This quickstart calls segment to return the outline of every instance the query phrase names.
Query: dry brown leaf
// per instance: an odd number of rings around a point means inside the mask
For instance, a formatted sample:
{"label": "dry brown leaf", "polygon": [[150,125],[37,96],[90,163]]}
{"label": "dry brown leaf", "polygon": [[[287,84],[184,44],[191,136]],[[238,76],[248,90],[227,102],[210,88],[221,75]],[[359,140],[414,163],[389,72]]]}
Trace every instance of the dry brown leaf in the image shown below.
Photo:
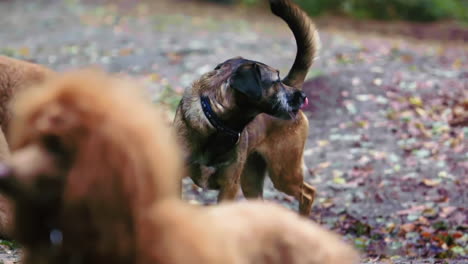
{"label": "dry brown leaf", "polygon": [[425,209],[426,208],[425,205],[417,205],[419,206],[414,206],[408,209],[401,210],[397,212],[397,215],[402,215],[409,214],[415,212],[421,211]]}
{"label": "dry brown leaf", "polygon": [[407,233],[410,232],[414,231],[415,227],[415,224],[411,223],[409,223],[402,225],[401,228],[403,231]]}
{"label": "dry brown leaf", "polygon": [[318,163],[318,168],[320,169],[324,169],[328,168],[331,164],[330,162],[323,162],[319,164]]}
{"label": "dry brown leaf", "polygon": [[122,48],[121,50],[120,48],[119,55],[122,56],[126,56],[130,55],[134,52],[133,48]]}

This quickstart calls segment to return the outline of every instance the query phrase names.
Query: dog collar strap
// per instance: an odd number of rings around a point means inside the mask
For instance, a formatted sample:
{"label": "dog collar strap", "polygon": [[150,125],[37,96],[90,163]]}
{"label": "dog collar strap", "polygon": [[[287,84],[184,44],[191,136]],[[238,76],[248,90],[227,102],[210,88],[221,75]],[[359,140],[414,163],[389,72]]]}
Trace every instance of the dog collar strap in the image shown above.
{"label": "dog collar strap", "polygon": [[232,138],[234,143],[237,143],[240,137],[240,131],[237,131],[223,124],[223,123],[216,115],[212,109],[211,104],[209,98],[205,96],[201,96],[200,98],[202,109],[205,115],[209,121],[212,126],[218,131],[228,135]]}

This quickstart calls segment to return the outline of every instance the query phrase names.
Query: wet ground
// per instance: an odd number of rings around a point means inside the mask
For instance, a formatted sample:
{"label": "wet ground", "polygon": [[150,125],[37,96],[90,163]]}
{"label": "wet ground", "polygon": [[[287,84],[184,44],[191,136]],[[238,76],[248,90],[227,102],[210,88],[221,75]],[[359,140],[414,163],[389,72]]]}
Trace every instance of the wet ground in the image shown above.
{"label": "wet ground", "polygon": [[[309,79],[304,88],[312,102],[306,112],[310,119],[310,133],[306,148],[307,181],[315,185],[319,191],[312,218],[343,235],[365,253],[367,262],[398,263],[461,263],[468,261],[467,230],[468,178],[468,127],[449,125],[468,116],[468,46],[461,41],[439,42],[432,40],[418,41],[404,37],[341,30],[337,22],[321,31],[323,48],[309,75]],[[113,5],[94,0],[40,1],[0,0],[0,53],[41,63],[59,71],[95,64],[112,71],[131,74],[146,84],[155,100],[173,109],[183,89],[200,75],[228,58],[240,55],[266,63],[286,73],[294,58],[295,46],[289,29],[269,13],[230,7],[195,5],[187,1],[161,1],[151,4],[140,1],[114,1]],[[185,181],[185,198],[195,202],[207,204],[214,202],[216,192],[203,192]],[[275,200],[288,207],[296,208],[295,200],[278,192],[268,182],[265,199]],[[18,260],[17,252],[8,241],[3,241],[3,263]]]}

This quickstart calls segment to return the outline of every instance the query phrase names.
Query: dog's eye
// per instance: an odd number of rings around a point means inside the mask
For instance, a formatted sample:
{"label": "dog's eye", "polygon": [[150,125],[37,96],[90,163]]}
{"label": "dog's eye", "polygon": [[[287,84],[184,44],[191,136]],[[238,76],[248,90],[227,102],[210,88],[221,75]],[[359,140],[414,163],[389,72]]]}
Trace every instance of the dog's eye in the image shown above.
{"label": "dog's eye", "polygon": [[219,70],[220,69],[222,65],[220,64],[219,64],[213,69],[215,70]]}

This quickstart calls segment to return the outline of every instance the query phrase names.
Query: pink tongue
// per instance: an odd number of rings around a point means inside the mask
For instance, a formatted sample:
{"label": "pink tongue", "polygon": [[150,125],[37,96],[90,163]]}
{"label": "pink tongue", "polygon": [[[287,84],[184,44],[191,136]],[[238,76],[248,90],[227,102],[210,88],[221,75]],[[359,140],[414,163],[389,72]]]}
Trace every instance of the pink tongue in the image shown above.
{"label": "pink tongue", "polygon": [[307,97],[306,97],[302,106],[301,105],[301,109],[303,109],[308,106],[308,102],[309,104],[308,99]]}

